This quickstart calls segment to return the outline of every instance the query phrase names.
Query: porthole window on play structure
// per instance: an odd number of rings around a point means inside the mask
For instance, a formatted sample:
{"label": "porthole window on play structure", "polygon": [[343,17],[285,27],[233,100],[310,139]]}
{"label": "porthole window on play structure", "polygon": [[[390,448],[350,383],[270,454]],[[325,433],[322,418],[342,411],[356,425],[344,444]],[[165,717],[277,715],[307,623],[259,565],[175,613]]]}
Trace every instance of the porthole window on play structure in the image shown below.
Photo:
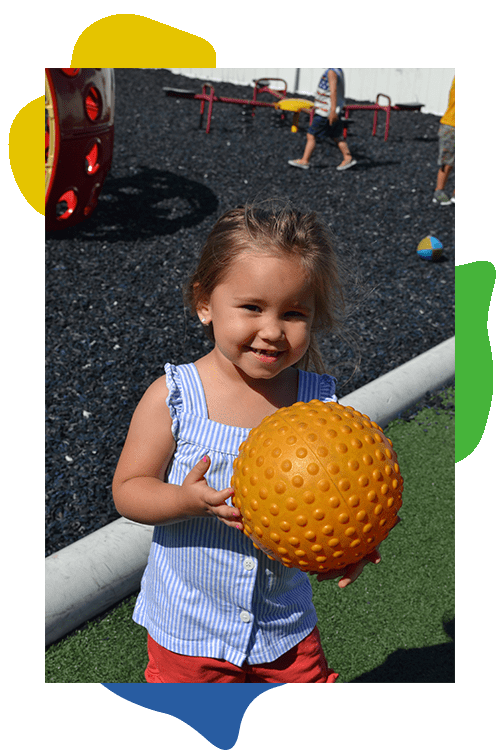
{"label": "porthole window on play structure", "polygon": [[94,122],[100,117],[102,109],[102,101],[101,96],[97,88],[92,85],[87,92],[85,99],[85,111],[87,116],[90,120]]}
{"label": "porthole window on play structure", "polygon": [[85,171],[87,175],[94,175],[99,170],[100,166],[100,155],[101,143],[99,139],[96,139],[89,147],[85,156]]}
{"label": "porthole window on play structure", "polygon": [[57,202],[55,210],[57,219],[59,221],[63,221],[69,218],[73,213],[76,207],[78,201],[76,191],[75,189],[70,189],[62,194]]}
{"label": "porthole window on play structure", "polygon": [[83,212],[85,216],[90,215],[95,208],[97,203],[97,199],[101,186],[100,182],[96,182],[93,186],[91,191],[87,205],[84,208]]}

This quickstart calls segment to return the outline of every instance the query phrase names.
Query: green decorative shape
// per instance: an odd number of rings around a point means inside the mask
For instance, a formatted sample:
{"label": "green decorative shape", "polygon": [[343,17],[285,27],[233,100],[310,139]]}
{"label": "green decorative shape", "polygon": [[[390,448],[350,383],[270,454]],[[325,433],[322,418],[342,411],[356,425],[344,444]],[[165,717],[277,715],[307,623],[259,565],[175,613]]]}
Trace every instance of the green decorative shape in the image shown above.
{"label": "green decorative shape", "polygon": [[487,328],[488,312],[496,276],[494,265],[487,261],[477,261],[472,263],[457,266],[455,279],[456,295],[456,346],[455,355],[456,377],[456,412],[455,463],[461,461],[473,452],[481,440],[486,424],[491,404],[493,389],[493,361]]}

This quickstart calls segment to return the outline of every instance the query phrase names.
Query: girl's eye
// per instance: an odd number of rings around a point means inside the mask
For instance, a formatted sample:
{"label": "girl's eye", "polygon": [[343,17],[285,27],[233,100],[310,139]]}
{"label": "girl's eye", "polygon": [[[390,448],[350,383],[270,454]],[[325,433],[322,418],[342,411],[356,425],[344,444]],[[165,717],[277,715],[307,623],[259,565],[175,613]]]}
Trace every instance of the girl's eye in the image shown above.
{"label": "girl's eye", "polygon": [[260,309],[257,305],[247,304],[242,306],[244,310],[245,309],[254,312],[258,312]]}
{"label": "girl's eye", "polygon": [[300,311],[290,311],[286,313],[287,318],[288,317],[297,317],[302,318],[306,317],[304,313]]}

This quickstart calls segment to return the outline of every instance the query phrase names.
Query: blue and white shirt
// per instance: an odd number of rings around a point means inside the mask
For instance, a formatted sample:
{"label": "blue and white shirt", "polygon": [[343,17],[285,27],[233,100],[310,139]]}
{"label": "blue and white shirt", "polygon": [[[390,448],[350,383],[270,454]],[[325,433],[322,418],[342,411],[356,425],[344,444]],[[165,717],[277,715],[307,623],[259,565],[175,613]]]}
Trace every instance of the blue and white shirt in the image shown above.
{"label": "blue and white shirt", "polygon": [[[238,666],[273,661],[289,650],[311,632],[317,621],[309,578],[306,573],[269,559],[241,532],[226,525],[215,518],[195,518],[155,528],[150,553],[133,616],[134,621],[146,627],[154,641],[178,654],[224,659]],[[208,484],[218,490],[230,487],[234,461],[250,430],[218,423],[209,419],[203,388],[195,363],[176,366],[166,363],[165,368],[168,391],[167,403],[172,417],[172,431],[176,444],[176,450],[168,471],[168,482],[180,485],[195,463],[208,453],[212,461],[206,476]],[[299,371],[298,401],[337,401],[334,377]]]}
{"label": "blue and white shirt", "polygon": [[330,91],[328,77],[328,73],[331,69],[337,76],[337,94],[336,111],[338,114],[343,107],[345,102],[344,93],[344,76],[342,68],[327,68],[320,79],[314,101],[315,110],[315,114],[325,117],[328,116],[330,108]]}

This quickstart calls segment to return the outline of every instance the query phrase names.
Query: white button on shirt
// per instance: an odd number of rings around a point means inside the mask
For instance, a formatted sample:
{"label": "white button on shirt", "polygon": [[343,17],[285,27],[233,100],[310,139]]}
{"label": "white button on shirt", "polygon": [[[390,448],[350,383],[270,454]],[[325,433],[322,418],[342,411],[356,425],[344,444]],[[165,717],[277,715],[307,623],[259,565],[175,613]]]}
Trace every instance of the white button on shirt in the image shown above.
{"label": "white button on shirt", "polygon": [[247,623],[251,621],[251,615],[250,613],[246,611],[242,611],[240,614],[240,618],[243,622]]}
{"label": "white button on shirt", "polygon": [[254,559],[247,557],[244,561],[244,568],[247,570],[252,570],[255,568],[256,562]]}

